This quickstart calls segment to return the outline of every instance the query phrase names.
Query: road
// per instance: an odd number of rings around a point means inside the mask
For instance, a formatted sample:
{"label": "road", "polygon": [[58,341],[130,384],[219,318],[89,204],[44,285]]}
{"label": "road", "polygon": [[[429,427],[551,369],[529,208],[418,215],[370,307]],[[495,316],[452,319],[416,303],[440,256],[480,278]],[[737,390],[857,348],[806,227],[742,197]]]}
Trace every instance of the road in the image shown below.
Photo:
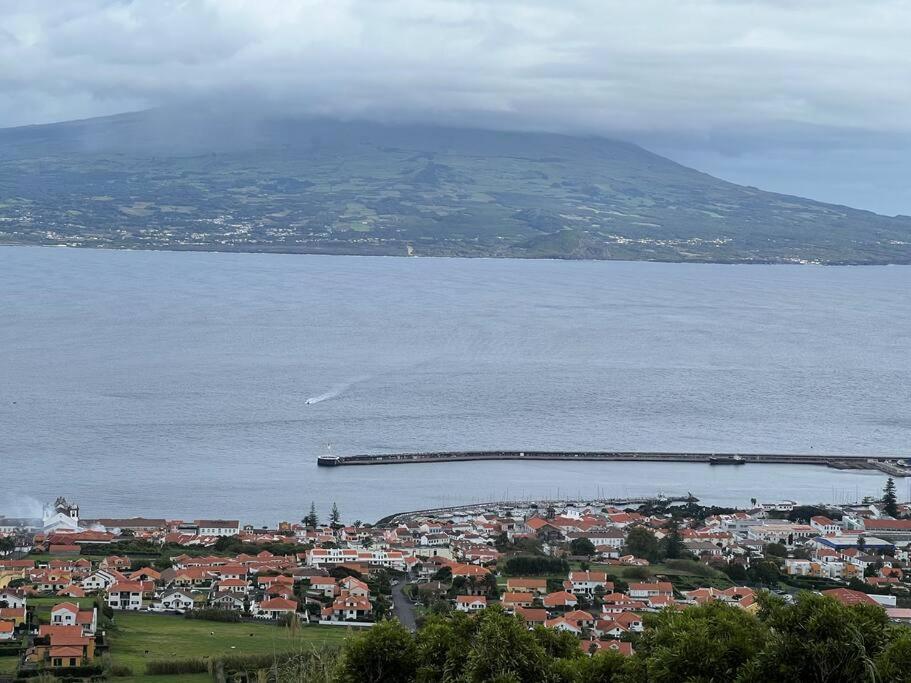
{"label": "road", "polygon": [[402,624],[411,631],[415,631],[417,627],[414,605],[412,603],[403,591],[405,583],[401,582],[392,587],[392,596],[395,615]]}

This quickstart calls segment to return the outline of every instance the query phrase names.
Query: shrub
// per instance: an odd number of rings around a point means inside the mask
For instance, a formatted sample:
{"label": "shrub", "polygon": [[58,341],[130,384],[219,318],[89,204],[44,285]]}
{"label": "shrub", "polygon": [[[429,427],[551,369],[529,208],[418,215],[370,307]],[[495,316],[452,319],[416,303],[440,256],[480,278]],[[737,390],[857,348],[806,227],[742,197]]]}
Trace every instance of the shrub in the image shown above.
{"label": "shrub", "polygon": [[186,659],[162,660],[151,661],[146,664],[146,675],[172,675],[187,674],[208,673],[208,663],[206,659],[200,658],[188,658]]}
{"label": "shrub", "polygon": [[133,673],[132,668],[126,665],[120,664],[112,664],[109,670],[110,676],[115,677],[132,677]]}
{"label": "shrub", "polygon": [[633,566],[632,567],[628,567],[623,570],[623,577],[628,579],[641,580],[646,580],[651,576],[651,572],[647,566]]}
{"label": "shrub", "polygon": [[230,610],[213,608],[208,608],[204,609],[196,609],[187,611],[184,616],[188,619],[206,620],[211,621],[231,623],[239,623],[242,619],[242,615],[238,612]]}
{"label": "shrub", "polygon": [[690,575],[704,577],[713,576],[715,572],[712,568],[700,562],[683,559],[670,559],[665,562],[666,566],[671,569],[685,572]]}

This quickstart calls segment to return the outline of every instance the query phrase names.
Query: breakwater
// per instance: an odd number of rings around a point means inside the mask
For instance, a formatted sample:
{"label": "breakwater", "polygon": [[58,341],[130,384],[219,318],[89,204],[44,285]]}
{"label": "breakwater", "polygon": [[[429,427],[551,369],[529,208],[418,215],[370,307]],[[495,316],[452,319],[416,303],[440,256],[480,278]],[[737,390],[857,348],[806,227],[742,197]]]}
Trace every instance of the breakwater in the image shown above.
{"label": "breakwater", "polygon": [[764,464],[818,465],[841,469],[877,470],[895,477],[911,476],[911,465],[908,458],[856,455],[738,453],[585,451],[515,451],[494,450],[490,451],[467,451],[427,452],[333,456],[328,455],[318,457],[317,464],[324,467],[433,463],[469,461],[498,460],[593,461],[608,462],[689,462],[723,466],[755,463]]}

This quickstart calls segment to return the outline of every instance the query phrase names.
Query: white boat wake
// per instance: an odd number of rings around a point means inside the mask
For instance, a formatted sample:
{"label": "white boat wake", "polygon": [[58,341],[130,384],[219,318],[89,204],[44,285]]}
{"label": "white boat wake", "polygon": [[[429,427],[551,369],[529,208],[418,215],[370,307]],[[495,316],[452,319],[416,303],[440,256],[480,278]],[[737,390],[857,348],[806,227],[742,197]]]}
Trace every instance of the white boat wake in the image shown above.
{"label": "white boat wake", "polygon": [[354,385],[367,380],[371,376],[361,376],[345,382],[336,384],[326,392],[310,398],[306,399],[305,404],[309,406],[328,400],[332,399],[337,397]]}

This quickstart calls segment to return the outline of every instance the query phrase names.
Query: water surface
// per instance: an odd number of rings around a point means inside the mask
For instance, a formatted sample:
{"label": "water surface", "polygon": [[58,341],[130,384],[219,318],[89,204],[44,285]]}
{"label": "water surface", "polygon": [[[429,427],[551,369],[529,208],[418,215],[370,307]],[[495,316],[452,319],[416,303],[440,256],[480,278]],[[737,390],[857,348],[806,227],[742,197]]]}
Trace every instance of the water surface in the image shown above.
{"label": "water surface", "polygon": [[883,477],[809,467],[672,465],[596,463],[459,463],[318,470],[314,461],[330,443],[333,453],[495,448],[750,451],[911,454],[911,267],[845,268],[496,260],[422,259],[74,250],[0,247],[0,512],[14,508],[25,495],[42,501],[63,494],[76,498],[87,515],[233,516],[262,524],[303,515],[313,499],[324,511],[336,500],[346,518],[370,520],[392,511],[496,497],[692,492],[708,500],[743,504],[750,498],[845,499],[878,491]]}

